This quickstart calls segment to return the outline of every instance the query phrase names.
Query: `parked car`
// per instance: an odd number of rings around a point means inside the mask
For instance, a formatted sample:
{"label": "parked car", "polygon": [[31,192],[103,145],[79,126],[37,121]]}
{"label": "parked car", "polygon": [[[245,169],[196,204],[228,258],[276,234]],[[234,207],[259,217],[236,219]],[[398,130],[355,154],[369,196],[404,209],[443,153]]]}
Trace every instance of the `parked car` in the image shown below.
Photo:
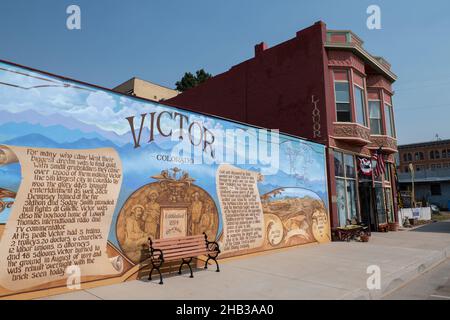
{"label": "parked car", "polygon": [[432,204],[430,205],[431,209],[431,213],[434,214],[440,214],[440,208],[436,205]]}

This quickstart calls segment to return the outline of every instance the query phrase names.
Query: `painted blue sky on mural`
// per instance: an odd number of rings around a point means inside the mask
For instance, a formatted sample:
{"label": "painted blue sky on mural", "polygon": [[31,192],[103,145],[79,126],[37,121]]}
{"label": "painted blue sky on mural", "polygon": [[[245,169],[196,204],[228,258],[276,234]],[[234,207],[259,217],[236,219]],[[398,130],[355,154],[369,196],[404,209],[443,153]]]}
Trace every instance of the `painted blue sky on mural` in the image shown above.
{"label": "painted blue sky on mural", "polygon": [[[111,92],[94,87],[28,70],[0,62],[0,144],[53,148],[78,149],[113,147],[118,151],[122,161],[124,177],[115,215],[119,212],[122,205],[132,192],[146,184],[154,181],[151,177],[162,170],[176,166],[183,170],[189,171],[189,175],[196,179],[195,183],[207,191],[218,204],[215,181],[216,170],[220,163],[200,164],[162,162],[155,159],[157,154],[169,154],[177,142],[163,136],[155,131],[154,143],[142,143],[141,148],[135,149],[129,123],[125,118],[151,112],[177,111],[187,116],[190,122],[198,121],[210,130],[242,129],[249,133],[256,129],[242,124],[166,106],[148,101]],[[280,134],[279,143],[279,169],[273,174],[264,175],[264,180],[259,183],[260,195],[278,188],[294,187],[307,189],[313,192],[327,204],[327,194],[324,145],[314,143]],[[15,164],[0,167],[0,187],[16,191],[20,184],[20,166]],[[263,173],[264,164],[258,163],[237,164],[238,167]],[[161,126],[175,129],[173,120],[167,117],[161,120]],[[8,216],[7,210],[0,215],[0,223],[6,223]],[[143,141],[148,139],[149,131],[147,125],[143,130]],[[140,119],[136,118],[135,125],[139,125]],[[267,140],[273,141],[269,134]],[[114,238],[112,231],[110,237]]]}

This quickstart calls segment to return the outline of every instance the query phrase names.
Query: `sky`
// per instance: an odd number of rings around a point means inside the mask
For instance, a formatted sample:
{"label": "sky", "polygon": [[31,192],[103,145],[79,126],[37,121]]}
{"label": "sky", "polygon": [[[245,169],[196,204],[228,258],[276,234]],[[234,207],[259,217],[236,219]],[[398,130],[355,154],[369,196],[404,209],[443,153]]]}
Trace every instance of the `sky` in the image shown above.
{"label": "sky", "polygon": [[[230,0],[226,1],[200,0],[183,1],[179,0],[70,0],[13,0],[0,0],[0,59],[9,61],[97,85],[111,88],[134,76],[170,87],[187,71],[193,71],[203,68],[214,75],[226,71],[232,66],[252,57],[255,44],[265,40],[269,47],[294,37],[296,32],[320,20],[324,21],[329,29],[350,29],[364,40],[364,46],[371,54],[383,56],[392,64],[392,70],[399,76],[395,86],[394,106],[398,140],[399,144],[436,140],[436,135],[443,139],[450,139],[450,63],[447,62],[450,56],[450,2],[446,0],[421,1],[333,0],[283,0],[279,1],[257,0]],[[75,4],[81,8],[81,30],[70,30],[66,28],[67,6]],[[377,4],[381,9],[381,30],[369,30],[366,25],[368,5]]]}

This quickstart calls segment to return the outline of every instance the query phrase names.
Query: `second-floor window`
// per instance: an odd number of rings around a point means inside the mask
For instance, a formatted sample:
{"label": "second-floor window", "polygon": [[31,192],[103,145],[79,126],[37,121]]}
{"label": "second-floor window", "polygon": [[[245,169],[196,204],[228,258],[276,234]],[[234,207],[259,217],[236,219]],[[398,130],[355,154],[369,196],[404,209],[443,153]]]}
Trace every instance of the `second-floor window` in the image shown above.
{"label": "second-floor window", "polygon": [[374,134],[382,134],[382,129],[380,101],[369,101],[369,111],[370,125],[371,133]]}
{"label": "second-floor window", "polygon": [[367,126],[366,116],[365,107],[365,98],[364,89],[356,85],[354,85],[355,106],[356,116],[357,123],[358,123],[364,126]]}
{"label": "second-floor window", "polygon": [[337,122],[352,122],[351,109],[349,89],[349,82],[337,81],[336,80],[335,85],[336,102]]}
{"label": "second-floor window", "polygon": [[385,104],[385,120],[386,130],[386,134],[391,137],[395,137],[394,121],[393,117],[392,108],[393,107],[386,103]]}
{"label": "second-floor window", "polygon": [[424,159],[424,153],[422,152],[415,152],[414,156],[414,160],[417,161],[425,160]]}
{"label": "second-floor window", "polygon": [[347,70],[334,70],[334,83],[336,107],[336,120],[339,122],[353,122],[352,116],[350,92],[349,76]]}

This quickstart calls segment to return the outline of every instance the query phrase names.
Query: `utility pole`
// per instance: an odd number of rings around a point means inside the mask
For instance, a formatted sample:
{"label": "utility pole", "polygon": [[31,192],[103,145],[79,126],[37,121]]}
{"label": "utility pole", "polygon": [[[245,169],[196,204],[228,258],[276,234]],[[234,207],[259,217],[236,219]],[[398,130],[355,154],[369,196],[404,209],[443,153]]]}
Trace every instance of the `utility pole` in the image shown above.
{"label": "utility pole", "polygon": [[411,173],[412,188],[411,201],[412,202],[411,204],[414,209],[415,207],[415,198],[414,181],[414,165],[411,163],[409,163],[409,169]]}

